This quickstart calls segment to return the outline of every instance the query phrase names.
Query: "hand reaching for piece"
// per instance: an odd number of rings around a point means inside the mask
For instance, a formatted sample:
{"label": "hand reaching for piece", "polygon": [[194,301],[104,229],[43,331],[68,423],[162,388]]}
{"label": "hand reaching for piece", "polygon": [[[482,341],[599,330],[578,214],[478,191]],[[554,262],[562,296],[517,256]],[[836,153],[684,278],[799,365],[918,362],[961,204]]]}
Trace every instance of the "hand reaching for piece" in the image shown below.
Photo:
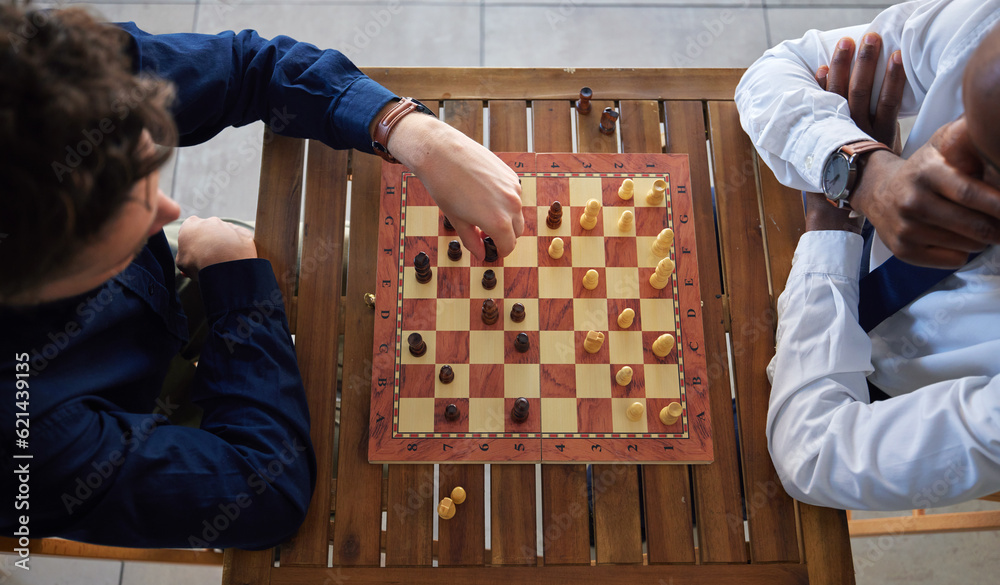
{"label": "hand reaching for piece", "polygon": [[177,266],[189,277],[196,281],[200,270],[214,264],[236,260],[257,258],[257,251],[253,239],[253,233],[246,229],[223,221],[216,217],[204,219],[193,216],[184,221],[178,234]]}

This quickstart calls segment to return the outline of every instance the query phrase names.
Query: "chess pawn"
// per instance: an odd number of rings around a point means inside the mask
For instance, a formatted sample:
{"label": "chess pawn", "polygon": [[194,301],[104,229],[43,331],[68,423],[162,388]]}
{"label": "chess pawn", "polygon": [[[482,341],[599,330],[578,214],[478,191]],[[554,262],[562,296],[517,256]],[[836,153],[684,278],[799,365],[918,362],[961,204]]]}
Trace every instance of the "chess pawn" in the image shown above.
{"label": "chess pawn", "polygon": [[563,257],[564,251],[564,243],[562,238],[557,237],[553,239],[548,248],[548,253],[552,259],[559,259]]}
{"label": "chess pawn", "polygon": [[585,289],[590,290],[594,290],[598,287],[599,283],[599,275],[597,271],[593,269],[589,269],[582,279],[582,283]]}
{"label": "chess pawn", "polygon": [[426,344],[419,333],[415,332],[408,335],[407,341],[410,353],[415,357],[422,357],[426,352]]}
{"label": "chess pawn", "polygon": [[662,358],[667,356],[674,348],[675,344],[675,340],[674,336],[668,333],[665,333],[657,338],[652,344],[652,352],[658,357]]}
{"label": "chess pawn", "polygon": [[623,200],[627,200],[631,199],[634,195],[634,183],[632,179],[626,178],[623,182],[618,191],[618,196]]}
{"label": "chess pawn", "polygon": [[593,95],[591,88],[587,87],[583,87],[580,91],[579,95],[580,99],[576,103],[577,112],[581,115],[586,115],[591,112],[592,108],[590,101]]}
{"label": "chess pawn", "polygon": [[528,337],[526,333],[522,332],[517,334],[514,343],[514,349],[520,353],[526,353],[530,348],[530,342]]}
{"label": "chess pawn", "polygon": [[516,399],[511,411],[511,417],[513,421],[519,423],[524,422],[528,418],[530,407],[528,400],[522,397]]}
{"label": "chess pawn", "polygon": [[484,289],[489,290],[494,289],[497,285],[497,279],[494,270],[490,269],[484,271],[482,281],[481,283]]}
{"label": "chess pawn", "polygon": [[583,344],[585,350],[589,353],[593,354],[599,352],[602,346],[605,338],[603,333],[598,332],[591,330],[587,334]]}
{"label": "chess pawn", "polygon": [[443,365],[440,370],[439,377],[440,381],[445,384],[449,384],[453,381],[455,377],[453,369],[450,365]]}
{"label": "chess pawn", "polygon": [[600,132],[605,135],[610,135],[615,133],[615,129],[616,123],[620,116],[618,112],[614,111],[612,107],[607,107],[602,113],[599,129]]}
{"label": "chess pawn", "polygon": [[455,231],[455,229],[451,223],[447,216],[444,216],[443,223],[445,230],[450,231]]}
{"label": "chess pawn", "polygon": [[668,256],[674,239],[674,232],[669,228],[665,228],[657,235],[656,239],[652,245],[651,250],[654,255],[661,258]]}
{"label": "chess pawn", "polygon": [[628,232],[632,230],[634,219],[634,213],[630,210],[625,210],[620,217],[618,221],[618,227],[619,231],[624,232]]}
{"label": "chess pawn", "polygon": [[430,266],[430,260],[426,252],[420,251],[414,259],[415,276],[417,281],[422,284],[426,284],[430,282],[432,278],[432,272]]}
{"label": "chess pawn", "polygon": [[487,325],[493,325],[499,320],[499,309],[496,303],[493,299],[487,299],[483,303],[482,318],[483,323]]}
{"label": "chess pawn", "polygon": [[602,206],[600,202],[595,199],[591,199],[587,203],[583,214],[581,215],[580,222],[581,227],[586,230],[592,230],[597,224],[597,218]]}
{"label": "chess pawn", "polygon": [[455,516],[457,509],[453,500],[449,497],[444,497],[441,501],[438,508],[438,513],[441,518],[445,520],[449,520]]}
{"label": "chess pawn", "polygon": [[666,182],[661,179],[657,179],[650,190],[647,194],[646,199],[647,204],[651,206],[657,206],[662,202],[665,196]]}
{"label": "chess pawn", "polygon": [[457,485],[452,491],[450,495],[451,498],[455,504],[459,505],[465,502],[467,495],[465,489]]}
{"label": "chess pawn", "polygon": [[672,260],[668,258],[664,258],[659,261],[654,272],[650,277],[649,281],[651,286],[656,289],[664,289],[670,281],[670,276],[674,269],[674,264]]}
{"label": "chess pawn", "polygon": [[664,425],[671,425],[677,422],[683,412],[683,406],[678,402],[671,402],[670,404],[662,409],[659,414],[659,418]]}
{"label": "chess pawn", "polygon": [[633,375],[633,369],[629,366],[624,366],[617,372],[616,377],[616,381],[618,385],[623,386],[627,386],[631,382]]}
{"label": "chess pawn", "polygon": [[515,323],[520,323],[524,321],[526,316],[525,311],[525,306],[521,303],[514,303],[511,309],[510,316],[511,320]]}
{"label": "chess pawn", "polygon": [[459,419],[459,411],[457,405],[453,404],[448,404],[445,409],[445,420],[453,422]]}
{"label": "chess pawn", "polygon": [[617,322],[620,328],[625,329],[629,328],[632,324],[634,319],[635,313],[632,308],[625,308],[618,317]]}
{"label": "chess pawn", "polygon": [[458,240],[453,240],[449,242],[447,255],[449,259],[453,261],[457,261],[461,259],[462,255],[462,247]]}
{"label": "chess pawn", "polygon": [[644,405],[640,402],[634,402],[627,408],[626,413],[627,418],[631,421],[636,422],[640,420],[643,415],[645,410]]}
{"label": "chess pawn", "polygon": [[562,214],[562,207],[559,201],[554,201],[550,207],[546,219],[546,226],[550,229],[554,230],[559,228],[561,224]]}

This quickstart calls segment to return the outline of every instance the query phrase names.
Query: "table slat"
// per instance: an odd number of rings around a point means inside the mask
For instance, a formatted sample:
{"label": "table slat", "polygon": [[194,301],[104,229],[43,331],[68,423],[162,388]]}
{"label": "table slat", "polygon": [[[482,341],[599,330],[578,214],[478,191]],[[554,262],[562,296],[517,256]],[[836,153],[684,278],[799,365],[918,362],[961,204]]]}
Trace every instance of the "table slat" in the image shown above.
{"label": "table slat", "polygon": [[239,549],[226,549],[223,558],[223,585],[271,585],[272,579],[274,548],[260,551],[247,551]]}

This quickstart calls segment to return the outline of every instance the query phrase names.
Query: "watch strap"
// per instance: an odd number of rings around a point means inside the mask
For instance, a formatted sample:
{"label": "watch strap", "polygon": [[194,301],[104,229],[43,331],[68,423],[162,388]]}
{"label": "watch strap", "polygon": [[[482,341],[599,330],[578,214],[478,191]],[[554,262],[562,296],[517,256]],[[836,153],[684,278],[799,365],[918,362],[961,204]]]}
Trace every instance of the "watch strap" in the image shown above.
{"label": "watch strap", "polygon": [[373,134],[372,147],[375,153],[388,162],[398,165],[399,161],[392,156],[387,147],[390,134],[401,119],[414,111],[434,116],[433,112],[418,101],[408,97],[404,97],[385,114],[375,127]]}
{"label": "watch strap", "polygon": [[886,150],[891,151],[892,149],[888,146],[880,142],[872,140],[867,140],[843,145],[840,149],[844,154],[851,158],[855,157],[855,156],[879,150]]}

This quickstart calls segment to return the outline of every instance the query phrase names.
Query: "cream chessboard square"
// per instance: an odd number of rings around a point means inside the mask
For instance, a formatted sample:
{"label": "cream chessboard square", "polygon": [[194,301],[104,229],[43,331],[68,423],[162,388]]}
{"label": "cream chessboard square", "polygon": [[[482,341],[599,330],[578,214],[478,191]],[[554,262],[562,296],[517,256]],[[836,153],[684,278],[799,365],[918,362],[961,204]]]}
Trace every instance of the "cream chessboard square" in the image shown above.
{"label": "cream chessboard square", "polygon": [[676,319],[673,299],[640,299],[640,309],[642,316],[643,329],[647,331],[672,332],[676,330]]}
{"label": "cream chessboard square", "polygon": [[[570,177],[569,182],[570,200],[569,205],[575,207],[584,207],[591,198],[603,203],[602,181],[600,177]],[[564,222],[566,219],[566,214],[564,213]],[[574,218],[577,222],[580,218]],[[564,211],[566,211],[564,202]]]}
{"label": "cream chessboard square", "polygon": [[577,364],[575,368],[576,372],[576,398],[611,398],[611,366],[608,364]]}
{"label": "cream chessboard square", "polygon": [[576,267],[593,268],[605,267],[605,247],[603,237],[585,236],[574,236],[572,239],[573,250],[572,255],[572,266]]}
{"label": "cream chessboard square", "polygon": [[539,331],[540,339],[540,362],[543,364],[574,364],[576,359],[575,340],[575,335],[574,331]]}
{"label": "cream chessboard square", "polygon": [[435,360],[436,334],[432,331],[416,331],[421,334],[422,338],[426,345],[426,350],[425,354],[419,357],[413,356],[409,350],[408,341],[409,335],[415,331],[409,330],[403,330],[401,338],[402,342],[401,353],[401,364],[434,364]]}
{"label": "cream chessboard square", "polygon": [[405,220],[404,235],[408,237],[429,236],[434,237],[438,236],[439,209],[434,206],[414,206],[408,208]]}
{"label": "cream chessboard square", "polygon": [[[567,238],[571,235],[572,225],[569,219],[569,210],[568,206],[563,206],[563,213],[562,220],[558,228],[554,229],[550,229],[546,224],[546,220],[548,216],[549,207],[540,205],[537,209],[537,231],[539,236],[557,236]],[[568,240],[565,244],[569,245]]]}
{"label": "cream chessboard square", "polygon": [[678,366],[675,364],[647,364],[644,366],[645,386],[645,394],[647,398],[661,398],[680,399],[680,394],[678,372]]}
{"label": "cream chessboard square", "polygon": [[645,399],[641,398],[614,398],[612,401],[612,412],[613,432],[618,433],[644,433],[648,431],[647,414],[644,409],[643,415],[637,421],[631,421],[626,414],[629,407],[634,403],[639,402],[645,407]]}

